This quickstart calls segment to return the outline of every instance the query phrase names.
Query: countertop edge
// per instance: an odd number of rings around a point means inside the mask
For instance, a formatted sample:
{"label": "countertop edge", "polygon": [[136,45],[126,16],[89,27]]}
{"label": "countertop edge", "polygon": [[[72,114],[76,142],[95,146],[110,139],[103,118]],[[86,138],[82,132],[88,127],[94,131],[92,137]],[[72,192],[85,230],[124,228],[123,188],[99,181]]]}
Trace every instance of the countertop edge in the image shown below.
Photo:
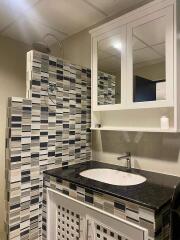
{"label": "countertop edge", "polygon": [[98,189],[94,187],[95,188],[87,186],[78,182],[78,184],[76,181],[70,180],[68,178],[60,176],[58,176],[48,173],[47,171],[50,171],[48,170],[43,172],[43,174],[50,176],[51,176],[57,179],[64,180],[77,185],[82,187],[87,188],[96,192],[98,192],[108,195],[118,198],[120,198],[127,201],[137,204],[141,206],[155,211],[155,214],[158,214],[166,205],[170,204],[171,200],[171,198],[165,203],[161,206],[159,207],[150,205],[134,200],[127,197],[120,196],[98,188]]}

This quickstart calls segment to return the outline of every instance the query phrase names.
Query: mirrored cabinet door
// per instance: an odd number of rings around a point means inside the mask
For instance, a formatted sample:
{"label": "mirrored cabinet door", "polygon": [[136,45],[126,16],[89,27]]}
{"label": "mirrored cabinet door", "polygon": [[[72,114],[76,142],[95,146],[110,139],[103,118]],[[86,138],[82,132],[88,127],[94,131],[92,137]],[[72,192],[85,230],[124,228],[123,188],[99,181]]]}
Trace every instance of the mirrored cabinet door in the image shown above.
{"label": "mirrored cabinet door", "polygon": [[96,62],[97,60],[97,71],[93,73],[93,78],[95,84],[94,89],[96,90],[95,93],[96,104],[97,109],[110,109],[108,108],[115,109],[120,107],[123,102],[124,96],[123,98],[124,91],[122,90],[125,77],[125,73],[126,69],[125,68],[126,60],[125,56],[126,46],[126,29],[127,28],[123,27],[107,33],[100,36],[96,39],[96,43],[97,52],[96,50],[97,57]]}
{"label": "mirrored cabinet door", "polygon": [[134,22],[128,25],[127,32],[128,36],[127,59],[128,86],[128,99],[130,104],[140,104],[140,106],[145,105],[162,105],[166,106],[172,104],[173,86],[173,27],[173,12],[171,7],[162,10],[154,13],[145,17],[141,18]]}

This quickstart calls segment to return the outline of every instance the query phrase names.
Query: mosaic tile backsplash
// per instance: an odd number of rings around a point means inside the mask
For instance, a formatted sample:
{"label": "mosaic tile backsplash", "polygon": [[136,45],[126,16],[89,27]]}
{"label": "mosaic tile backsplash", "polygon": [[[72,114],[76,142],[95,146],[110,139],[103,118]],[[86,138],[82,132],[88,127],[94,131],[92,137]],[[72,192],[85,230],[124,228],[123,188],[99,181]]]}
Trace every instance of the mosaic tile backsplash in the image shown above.
{"label": "mosaic tile backsplash", "polygon": [[8,193],[6,202],[7,212],[6,226],[9,240],[31,240],[40,239],[41,235],[42,211],[43,171],[45,170],[92,159],[91,158],[91,151],[90,114],[91,110],[90,77],[90,70],[79,66],[73,65],[61,59],[34,51],[30,51],[27,55],[27,98],[10,98],[8,104],[8,117],[6,147],[6,175],[7,189]]}

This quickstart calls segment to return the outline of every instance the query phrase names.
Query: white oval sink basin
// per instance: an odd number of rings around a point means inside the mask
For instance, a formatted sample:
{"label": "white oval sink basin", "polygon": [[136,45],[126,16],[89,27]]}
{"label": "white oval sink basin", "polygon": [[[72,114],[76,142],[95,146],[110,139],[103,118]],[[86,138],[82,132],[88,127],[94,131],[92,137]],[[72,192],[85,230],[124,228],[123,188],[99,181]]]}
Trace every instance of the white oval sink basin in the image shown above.
{"label": "white oval sink basin", "polygon": [[106,183],[113,185],[125,186],[129,186],[136,185],[142,183],[146,181],[146,178],[142,176],[130,173],[120,171],[111,169],[96,168],[98,169],[91,169],[83,171],[79,174],[82,176],[91,179],[101,182]]}

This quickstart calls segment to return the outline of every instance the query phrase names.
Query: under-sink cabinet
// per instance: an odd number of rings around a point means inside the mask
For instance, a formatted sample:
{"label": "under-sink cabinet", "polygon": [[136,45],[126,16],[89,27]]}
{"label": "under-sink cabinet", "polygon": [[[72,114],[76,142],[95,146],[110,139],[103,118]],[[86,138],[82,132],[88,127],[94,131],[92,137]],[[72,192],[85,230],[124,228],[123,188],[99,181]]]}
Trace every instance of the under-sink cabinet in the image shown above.
{"label": "under-sink cabinet", "polygon": [[[156,191],[156,186],[149,184],[149,192],[143,193],[138,187],[134,193],[134,186],[129,190],[133,195],[128,199],[113,194],[113,188],[111,194],[102,192],[102,190],[88,188],[87,186],[77,184],[49,174],[57,171],[53,170],[44,175],[43,202],[42,231],[42,240],[167,240],[170,236],[170,202],[162,203],[167,191],[170,196],[172,189],[161,187],[161,207],[156,201],[156,196],[154,196],[153,191]],[[143,199],[147,200],[148,205],[144,203],[130,201],[131,197],[136,195],[137,190]],[[80,168],[73,170],[73,167],[66,170],[71,173],[71,175],[75,174],[77,181],[82,176],[76,177]],[[149,205],[153,198],[155,206]],[[149,201],[147,196],[149,193]],[[157,202],[160,202],[158,197]],[[90,183],[92,180],[88,180]]]}
{"label": "under-sink cabinet", "polygon": [[[180,130],[180,99],[178,93],[180,82],[180,70],[178,66],[180,61],[180,44],[179,40],[180,26],[179,16],[180,2],[176,0],[155,0],[143,6],[98,27],[90,31],[92,45],[91,43],[92,91],[92,123],[91,128],[97,130],[143,131],[152,132],[176,132]],[[168,119],[168,123],[166,127],[161,123],[164,116]]]}
{"label": "under-sink cabinet", "polygon": [[128,221],[114,216],[106,212],[94,207],[81,202],[70,197],[57,191],[56,191],[47,188],[47,240],[148,240],[148,230],[132,223]]}

